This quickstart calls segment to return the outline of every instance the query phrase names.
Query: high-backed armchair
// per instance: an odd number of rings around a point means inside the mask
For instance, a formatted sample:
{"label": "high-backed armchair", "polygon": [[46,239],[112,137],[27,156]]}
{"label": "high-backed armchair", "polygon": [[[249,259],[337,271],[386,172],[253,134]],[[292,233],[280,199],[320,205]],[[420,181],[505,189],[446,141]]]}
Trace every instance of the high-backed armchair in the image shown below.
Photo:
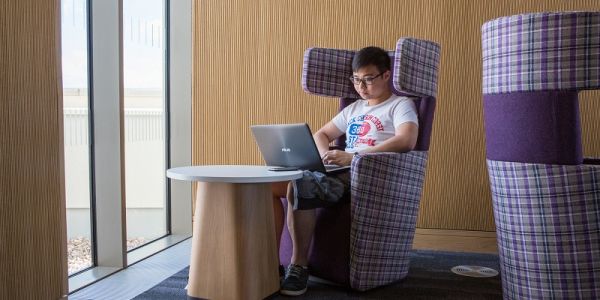
{"label": "high-backed armchair", "polygon": [[578,97],[578,90],[600,89],[600,12],[564,12],[560,13],[540,13],[503,17],[485,23],[482,28],[484,113],[488,169],[493,200],[504,295],[504,299],[600,299],[600,166],[598,161],[583,159]]}
{"label": "high-backed armchair", "polygon": [[[394,93],[412,97],[417,107],[419,120],[419,136],[415,150],[407,153],[387,153],[367,154],[355,156],[351,165],[351,202],[327,208],[318,209],[316,227],[309,256],[309,268],[312,275],[361,290],[365,290],[400,280],[406,276],[409,268],[409,252],[412,246],[419,204],[424,178],[436,97],[439,54],[439,46],[433,42],[409,38],[403,38],[398,41],[395,52],[391,52],[393,67],[392,83]],[[351,65],[355,51],[318,48],[310,48],[305,52],[302,83],[304,90],[309,93],[323,96],[340,98],[340,109],[360,98],[349,79],[353,75]],[[289,264],[291,256],[291,240],[286,226],[282,235],[280,257],[282,264]],[[282,199],[283,203],[287,210],[287,200]]]}

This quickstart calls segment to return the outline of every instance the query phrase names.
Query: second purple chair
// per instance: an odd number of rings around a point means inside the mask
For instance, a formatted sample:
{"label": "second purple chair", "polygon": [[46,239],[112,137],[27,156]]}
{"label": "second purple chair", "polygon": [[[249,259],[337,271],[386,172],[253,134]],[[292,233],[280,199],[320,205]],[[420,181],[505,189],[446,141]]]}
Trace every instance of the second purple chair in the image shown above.
{"label": "second purple chair", "polygon": [[[410,38],[403,38],[398,41],[395,52],[391,53],[393,65],[392,85],[395,94],[413,97],[417,108],[419,119],[419,136],[415,150],[407,153],[382,153],[358,155],[353,159],[351,167],[351,203],[317,210],[317,222],[309,257],[309,268],[312,275],[360,290],[366,290],[399,280],[407,276],[409,265],[409,254],[412,246],[424,178],[435,104],[440,47],[436,43]],[[305,52],[302,82],[305,91],[316,95],[340,98],[340,110],[360,98],[349,79],[353,75],[351,65],[355,51],[334,49],[310,48]],[[283,265],[289,264],[291,256],[291,239],[286,225],[281,238],[280,260]],[[287,199],[282,199],[284,206],[287,210]]]}
{"label": "second purple chair", "polygon": [[493,202],[503,287],[503,299],[600,299],[600,166],[597,160],[586,160],[583,156],[578,94],[580,90],[600,89],[600,12],[560,12],[556,13],[536,13],[503,17],[486,22],[482,27],[484,115],[486,138],[486,155]]}

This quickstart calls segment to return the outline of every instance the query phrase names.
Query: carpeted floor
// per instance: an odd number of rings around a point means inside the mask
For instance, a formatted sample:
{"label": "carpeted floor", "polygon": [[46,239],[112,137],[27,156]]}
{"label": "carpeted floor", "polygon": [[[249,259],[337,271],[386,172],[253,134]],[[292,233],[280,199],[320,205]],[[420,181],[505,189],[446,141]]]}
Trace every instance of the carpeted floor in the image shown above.
{"label": "carpeted floor", "polygon": [[[502,292],[500,275],[489,278],[475,278],[456,275],[449,270],[453,267],[459,265],[474,265],[488,267],[499,270],[498,255],[431,251],[412,251],[411,258],[411,264],[408,276],[403,280],[387,286],[378,288],[365,292],[358,292],[343,288],[313,282],[309,282],[309,288],[306,294],[298,297],[288,297],[280,295],[275,295],[269,299],[407,299],[458,299],[462,300],[475,299],[502,299]],[[188,299],[184,289],[188,278],[188,267],[179,272],[134,299],[154,300],[159,299]]]}

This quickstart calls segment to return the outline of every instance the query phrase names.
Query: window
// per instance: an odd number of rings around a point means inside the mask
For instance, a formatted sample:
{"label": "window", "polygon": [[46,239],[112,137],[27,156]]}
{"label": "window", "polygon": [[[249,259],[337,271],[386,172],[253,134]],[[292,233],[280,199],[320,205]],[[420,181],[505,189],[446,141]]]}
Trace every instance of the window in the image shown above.
{"label": "window", "polygon": [[[166,178],[166,169],[171,166],[191,165],[191,20],[192,2],[188,0],[171,1],[167,0],[61,0],[64,101],[64,128],[67,217],[69,244],[69,291],[74,292],[131,264],[150,256],[191,236],[191,184],[179,182],[170,184]],[[172,127],[168,123],[169,118],[178,120]],[[179,46],[174,49],[169,46],[172,40]],[[171,104],[169,98],[178,99]]]}
{"label": "window", "polygon": [[166,195],[166,182],[165,173],[167,166],[166,162],[165,81],[165,36],[164,32],[165,6],[164,0],[123,0],[124,91],[125,173],[125,181],[127,217],[127,246],[129,250],[161,237],[169,233],[167,221],[168,203]]}
{"label": "window", "polygon": [[68,273],[72,274],[93,266],[93,243],[91,209],[90,176],[90,154],[88,78],[87,15],[87,0],[63,0],[61,8],[62,42],[62,55],[64,129],[65,173],[68,251]]}

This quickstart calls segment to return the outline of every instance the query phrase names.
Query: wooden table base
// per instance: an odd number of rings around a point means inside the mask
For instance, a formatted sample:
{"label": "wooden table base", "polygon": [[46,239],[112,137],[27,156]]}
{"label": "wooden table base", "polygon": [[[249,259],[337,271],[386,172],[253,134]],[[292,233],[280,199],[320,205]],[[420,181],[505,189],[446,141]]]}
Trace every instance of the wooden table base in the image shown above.
{"label": "wooden table base", "polygon": [[254,183],[250,184],[198,182],[188,290],[188,296],[192,298],[211,299],[262,299],[278,291],[279,287],[278,266],[278,258],[276,246],[271,189],[269,183]]}

